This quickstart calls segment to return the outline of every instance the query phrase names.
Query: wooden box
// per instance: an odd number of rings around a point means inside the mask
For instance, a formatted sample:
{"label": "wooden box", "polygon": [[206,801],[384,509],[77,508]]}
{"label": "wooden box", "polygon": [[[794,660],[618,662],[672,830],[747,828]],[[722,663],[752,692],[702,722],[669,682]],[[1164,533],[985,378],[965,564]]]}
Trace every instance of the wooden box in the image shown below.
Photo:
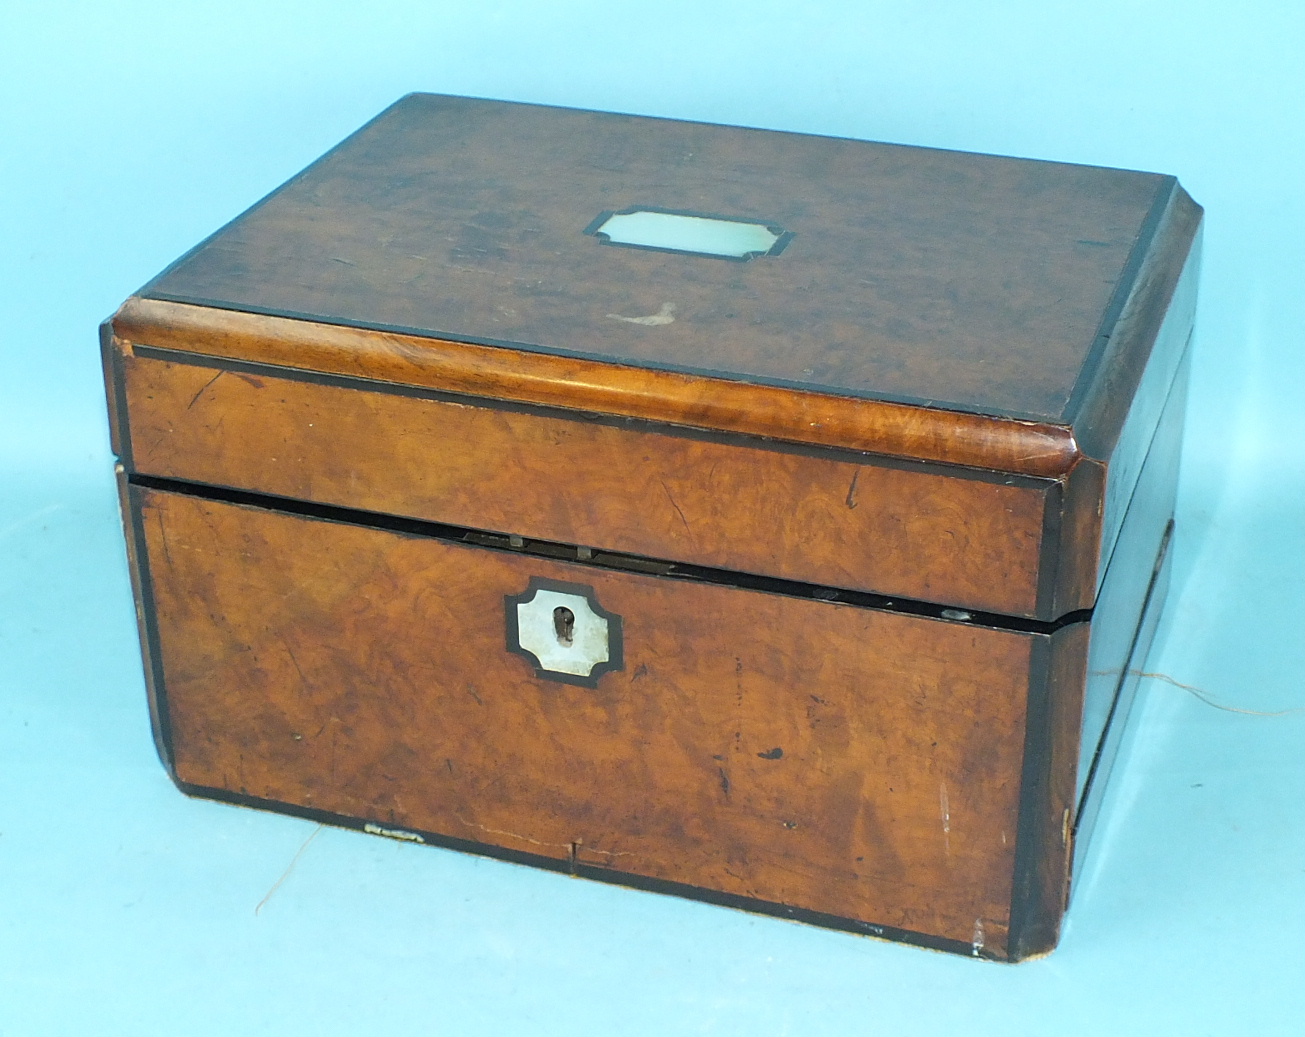
{"label": "wooden box", "polygon": [[1170,176],[504,103],[415,94],[404,99],[145,286],[103,328],[106,375],[156,738],[162,760],[184,792],[977,956],[1017,961],[1055,946],[1076,851],[1085,843],[1164,594],[1202,212]]}

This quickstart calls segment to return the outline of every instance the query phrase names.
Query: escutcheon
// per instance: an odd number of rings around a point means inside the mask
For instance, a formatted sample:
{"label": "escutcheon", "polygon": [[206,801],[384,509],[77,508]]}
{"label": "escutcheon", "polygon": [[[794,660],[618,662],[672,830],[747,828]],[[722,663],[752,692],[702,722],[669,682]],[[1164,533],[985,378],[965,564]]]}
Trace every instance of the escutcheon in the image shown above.
{"label": "escutcheon", "polygon": [[522,594],[505,596],[506,637],[508,650],[525,657],[535,668],[539,678],[595,688],[602,674],[623,668],[622,617],[603,609],[590,586],[531,577],[528,587]]}

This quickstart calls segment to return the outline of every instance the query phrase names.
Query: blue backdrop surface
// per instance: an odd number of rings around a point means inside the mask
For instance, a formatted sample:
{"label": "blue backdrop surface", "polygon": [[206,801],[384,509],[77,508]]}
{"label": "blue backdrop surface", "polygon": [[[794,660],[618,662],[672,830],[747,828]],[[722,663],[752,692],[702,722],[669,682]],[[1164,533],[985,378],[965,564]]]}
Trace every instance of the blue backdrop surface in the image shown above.
{"label": "blue backdrop surface", "polygon": [[[476,1033],[513,1034],[1295,1034],[1305,1013],[1305,681],[1305,463],[1299,441],[1305,384],[1305,15],[1296,3],[680,3],[193,3],[8,4],[0,14],[0,1035]],[[1206,250],[1179,506],[1174,586],[1148,666],[1205,693],[1149,680],[1061,946],[1050,958],[1012,967],[976,962],[181,797],[158,765],[150,739],[102,405],[95,325],[157,270],[409,90],[466,94],[1172,172],[1207,209]]]}

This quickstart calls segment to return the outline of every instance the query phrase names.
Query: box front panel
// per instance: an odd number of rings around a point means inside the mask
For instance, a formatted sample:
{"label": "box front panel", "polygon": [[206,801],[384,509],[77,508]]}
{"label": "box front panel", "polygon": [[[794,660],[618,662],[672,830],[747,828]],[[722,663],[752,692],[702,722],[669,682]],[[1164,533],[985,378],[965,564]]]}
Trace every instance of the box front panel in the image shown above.
{"label": "box front panel", "polygon": [[[134,519],[151,574],[171,752],[182,783],[462,840],[919,933],[1004,956],[1012,895],[1033,635],[762,592],[622,572],[133,486]],[[511,603],[537,579],[587,589],[601,611],[619,619],[623,649],[591,686],[550,678],[509,644]]]}
{"label": "box front panel", "polygon": [[274,369],[247,369],[130,355],[123,358],[133,471],[558,542],[1002,614],[1045,618],[1056,551],[1048,542],[1048,512],[1057,510],[1059,484],[1051,480],[887,462],[869,455],[818,453],[758,440],[727,439],[682,430],[501,406],[490,401],[407,394],[374,383],[330,384]]}

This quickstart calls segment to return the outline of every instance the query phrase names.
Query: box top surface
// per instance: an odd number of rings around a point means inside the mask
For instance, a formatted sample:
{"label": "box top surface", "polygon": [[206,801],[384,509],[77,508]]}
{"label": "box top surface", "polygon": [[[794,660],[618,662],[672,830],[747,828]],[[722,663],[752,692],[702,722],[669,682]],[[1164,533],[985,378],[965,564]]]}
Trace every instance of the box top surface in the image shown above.
{"label": "box top surface", "polygon": [[[409,95],[172,266],[139,293],[154,299],[709,376],[715,378],[1031,421],[1067,422],[1107,340],[1176,185],[1168,176],[794,134],[433,95]],[[775,248],[744,260],[615,245],[594,232],[605,216],[635,209],[739,220]]]}

